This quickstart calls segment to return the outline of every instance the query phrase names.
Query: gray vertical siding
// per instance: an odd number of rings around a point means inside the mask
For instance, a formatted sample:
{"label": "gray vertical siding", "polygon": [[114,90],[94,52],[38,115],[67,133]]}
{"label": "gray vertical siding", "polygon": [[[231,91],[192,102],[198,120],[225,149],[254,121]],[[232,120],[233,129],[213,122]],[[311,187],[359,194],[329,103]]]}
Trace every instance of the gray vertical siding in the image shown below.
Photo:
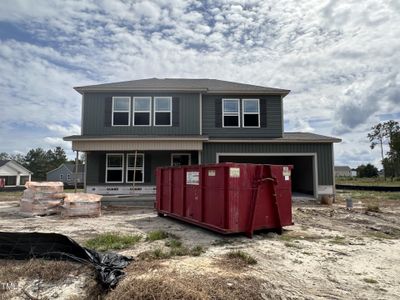
{"label": "gray vertical siding", "polygon": [[202,163],[216,163],[216,153],[317,153],[318,185],[333,185],[333,172],[332,165],[333,156],[331,143],[282,143],[278,144],[266,143],[204,143],[202,154]]}
{"label": "gray vertical siding", "polygon": [[[198,151],[145,151],[137,153],[144,153],[145,159],[145,183],[136,183],[136,185],[155,185],[155,171],[157,167],[170,166],[171,164],[171,153],[191,153],[191,164],[198,164]],[[113,153],[111,152],[87,152],[87,172],[86,185],[106,185],[105,180],[105,175],[106,153]],[[125,176],[126,158],[126,154],[131,152],[114,152],[117,153],[123,153],[125,156],[124,177]],[[108,185],[130,185],[133,183],[129,183],[119,184],[111,183]]]}
{"label": "gray vertical siding", "polygon": [[[257,96],[219,95],[203,95],[202,118],[203,134],[212,137],[247,137],[251,136],[256,138],[281,137],[283,133],[282,122],[282,107],[281,103],[282,101],[280,96],[271,96],[261,95]],[[224,98],[232,98],[247,99],[251,98],[260,99],[260,107],[267,110],[260,112],[260,117],[263,119],[259,121],[262,125],[265,124],[265,127],[257,128],[222,128],[221,122],[217,122],[216,121],[216,117],[221,118],[216,111],[216,101]]]}
{"label": "gray vertical siding", "polygon": [[[199,100],[199,93],[161,93],[124,93],[120,92],[112,93],[102,92],[104,93],[85,93],[83,97],[83,108],[82,135],[126,135],[130,134],[135,135],[198,135],[200,131]],[[114,96],[128,96],[132,98],[136,96],[169,96],[174,98],[178,98],[179,107],[175,107],[179,116],[178,121],[173,114],[173,126],[159,127],[161,126],[144,126],[142,127],[132,126],[132,111],[131,114],[131,126],[122,126],[118,127],[106,126],[105,114],[106,108],[106,100]]]}

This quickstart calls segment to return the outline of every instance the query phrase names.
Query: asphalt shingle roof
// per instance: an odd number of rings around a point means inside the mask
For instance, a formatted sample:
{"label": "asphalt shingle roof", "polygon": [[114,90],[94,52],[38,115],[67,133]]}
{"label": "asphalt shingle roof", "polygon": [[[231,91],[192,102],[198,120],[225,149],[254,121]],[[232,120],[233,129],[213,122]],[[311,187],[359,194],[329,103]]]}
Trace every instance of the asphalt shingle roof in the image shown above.
{"label": "asphalt shingle roof", "polygon": [[291,90],[254,85],[213,79],[197,79],[175,78],[167,78],[163,79],[157,78],[150,78],[148,79],[144,79],[120,82],[102,84],[76,87],[74,88],[80,93],[87,91],[144,91],[148,90],[171,91],[194,91],[208,93],[237,93],[270,94],[287,95]]}
{"label": "asphalt shingle roof", "polygon": [[1,167],[9,162],[11,160],[0,160],[0,167]]}

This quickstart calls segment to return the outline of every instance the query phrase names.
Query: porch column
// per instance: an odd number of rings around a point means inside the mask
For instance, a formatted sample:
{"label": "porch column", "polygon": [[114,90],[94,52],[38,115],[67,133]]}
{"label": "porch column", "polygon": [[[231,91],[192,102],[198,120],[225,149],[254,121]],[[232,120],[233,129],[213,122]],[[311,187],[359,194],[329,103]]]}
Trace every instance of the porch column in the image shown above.
{"label": "porch column", "polygon": [[19,186],[20,184],[20,174],[17,174],[16,179],[16,186]]}
{"label": "porch column", "polygon": [[74,179],[75,191],[73,192],[77,193],[77,177],[78,171],[79,155],[79,151],[76,151],[75,167],[75,177]]}

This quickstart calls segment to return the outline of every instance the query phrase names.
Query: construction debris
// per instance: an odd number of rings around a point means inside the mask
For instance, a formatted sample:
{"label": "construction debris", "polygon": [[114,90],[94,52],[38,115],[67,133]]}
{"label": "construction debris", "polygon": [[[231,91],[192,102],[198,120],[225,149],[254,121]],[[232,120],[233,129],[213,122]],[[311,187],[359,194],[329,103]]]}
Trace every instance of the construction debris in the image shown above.
{"label": "construction debris", "polygon": [[60,195],[63,191],[63,182],[27,182],[25,185],[26,188],[20,201],[20,214],[27,216],[39,216],[50,215],[59,213],[59,208],[63,201],[63,199]]}
{"label": "construction debris", "polygon": [[101,215],[101,196],[95,194],[79,193],[69,193],[64,195],[64,200],[61,211],[61,217],[73,217],[82,216],[97,217]]}
{"label": "construction debris", "polygon": [[62,182],[27,182],[25,186],[26,188],[20,201],[20,213],[25,216],[42,216],[56,214],[61,214],[62,217],[77,217],[81,216],[96,217],[101,216],[101,196],[95,194],[79,193],[64,193]]}

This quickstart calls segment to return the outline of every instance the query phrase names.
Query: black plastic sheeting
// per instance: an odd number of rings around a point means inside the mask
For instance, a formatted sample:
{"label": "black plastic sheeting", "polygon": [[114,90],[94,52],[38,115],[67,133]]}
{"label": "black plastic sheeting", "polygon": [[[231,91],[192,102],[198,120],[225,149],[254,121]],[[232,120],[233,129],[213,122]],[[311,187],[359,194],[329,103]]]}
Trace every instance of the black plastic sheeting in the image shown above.
{"label": "black plastic sheeting", "polygon": [[24,260],[34,258],[41,258],[51,260],[66,260],[93,265],[96,271],[98,281],[103,288],[107,290],[116,286],[118,282],[124,275],[123,269],[128,265],[132,258],[114,253],[101,253],[81,246],[73,240],[66,236],[61,234],[49,233],[28,233],[0,232],[0,259],[11,259]]}

